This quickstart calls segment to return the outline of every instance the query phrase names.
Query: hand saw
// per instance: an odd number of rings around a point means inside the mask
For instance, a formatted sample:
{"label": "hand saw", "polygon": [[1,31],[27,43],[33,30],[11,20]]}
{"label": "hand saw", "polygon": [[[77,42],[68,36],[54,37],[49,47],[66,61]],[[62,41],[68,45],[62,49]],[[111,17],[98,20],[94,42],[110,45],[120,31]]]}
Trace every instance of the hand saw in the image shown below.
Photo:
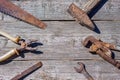
{"label": "hand saw", "polygon": [[5,14],[9,15],[13,17],[23,21],[36,26],[42,29],[44,29],[46,26],[47,25],[40,20],[35,17],[29,13],[25,11],[11,2],[7,0],[0,0],[0,12],[4,13]]}

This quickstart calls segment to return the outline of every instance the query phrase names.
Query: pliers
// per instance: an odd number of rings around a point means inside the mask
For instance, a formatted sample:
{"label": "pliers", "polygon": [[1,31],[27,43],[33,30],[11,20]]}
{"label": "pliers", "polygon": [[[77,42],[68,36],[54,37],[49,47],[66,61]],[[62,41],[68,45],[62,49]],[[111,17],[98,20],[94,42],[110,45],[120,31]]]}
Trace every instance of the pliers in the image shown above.
{"label": "pliers", "polygon": [[30,51],[34,51],[37,49],[35,48],[34,48],[30,45],[33,43],[37,42],[37,40],[29,40],[28,42],[23,39],[19,36],[18,36],[15,38],[11,36],[7,33],[0,30],[0,35],[1,35],[9,39],[13,42],[21,46],[19,47],[21,48],[15,48],[11,50],[2,56],[0,58],[0,63],[5,61],[9,59],[10,58],[15,55],[19,55],[22,51],[27,51],[25,50]]}

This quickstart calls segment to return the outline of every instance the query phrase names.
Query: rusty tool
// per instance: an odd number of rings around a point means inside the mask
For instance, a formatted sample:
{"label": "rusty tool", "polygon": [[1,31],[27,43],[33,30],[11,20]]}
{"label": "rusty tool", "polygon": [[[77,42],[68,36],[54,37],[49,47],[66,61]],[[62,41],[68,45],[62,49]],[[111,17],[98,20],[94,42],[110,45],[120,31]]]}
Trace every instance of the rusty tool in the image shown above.
{"label": "rusty tool", "polygon": [[42,67],[43,63],[42,65],[42,62],[39,62],[34,65],[30,67],[26,70],[17,75],[13,78],[10,80],[20,80],[29,74],[33,72],[41,67]]}
{"label": "rusty tool", "polygon": [[38,40],[32,40],[26,41],[18,36],[15,38],[9,35],[9,34],[2,31],[0,31],[0,35],[1,35],[9,39],[15,43],[21,46],[19,47],[21,48],[15,48],[11,50],[7,53],[0,57],[0,63],[5,61],[9,59],[10,58],[15,55],[19,55],[20,52],[27,51],[35,51],[36,49],[37,48],[32,48],[31,45],[33,43],[37,41]]}
{"label": "rusty tool", "polygon": [[101,1],[99,0],[90,0],[84,7],[84,9],[81,9],[73,3],[69,6],[68,13],[74,18],[76,18],[74,19],[82,25],[82,26],[86,26],[88,28],[92,30],[95,30],[95,27],[93,23],[90,19],[88,15],[87,14]]}
{"label": "rusty tool", "polygon": [[36,26],[42,29],[44,29],[46,26],[47,25],[40,20],[34,17],[34,16],[27,12],[23,10],[8,0],[0,0],[0,12],[4,13],[13,17],[21,20]]}
{"label": "rusty tool", "polygon": [[88,79],[86,80],[95,80],[93,78],[87,71],[84,64],[82,62],[78,62],[78,63],[80,66],[80,68],[78,68],[74,67],[76,71],[76,72],[81,73]]}
{"label": "rusty tool", "polygon": [[113,44],[107,43],[95,38],[92,36],[87,36],[89,37],[85,38],[86,39],[82,42],[85,47],[90,48],[89,51],[93,53],[96,53],[97,54],[105,60],[107,61],[119,69],[120,67],[120,62],[119,62],[112,58],[112,54],[111,50],[116,50],[117,52],[119,48],[115,45]]}

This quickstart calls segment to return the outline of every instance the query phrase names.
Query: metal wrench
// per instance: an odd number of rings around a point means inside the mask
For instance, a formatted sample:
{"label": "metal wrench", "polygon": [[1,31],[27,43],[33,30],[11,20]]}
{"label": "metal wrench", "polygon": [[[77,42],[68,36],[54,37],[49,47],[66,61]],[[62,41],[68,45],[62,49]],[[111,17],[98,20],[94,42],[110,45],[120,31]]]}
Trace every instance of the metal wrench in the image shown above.
{"label": "metal wrench", "polygon": [[80,66],[80,68],[78,68],[74,67],[76,71],[76,72],[81,73],[88,79],[86,80],[95,80],[93,78],[87,71],[84,64],[82,62],[78,62],[78,63]]}

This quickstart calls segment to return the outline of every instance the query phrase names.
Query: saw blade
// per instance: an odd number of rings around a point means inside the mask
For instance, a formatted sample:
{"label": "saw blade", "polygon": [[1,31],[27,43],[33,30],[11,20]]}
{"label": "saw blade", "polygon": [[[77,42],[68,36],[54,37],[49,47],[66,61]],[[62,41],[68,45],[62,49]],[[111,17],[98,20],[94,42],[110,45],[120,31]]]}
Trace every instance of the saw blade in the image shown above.
{"label": "saw blade", "polygon": [[4,13],[5,14],[9,15],[20,20],[24,21],[28,23],[36,26],[43,29],[46,27],[46,24],[42,22],[42,21],[38,19],[29,13],[25,11],[11,2],[7,0],[0,0],[0,12]]}

